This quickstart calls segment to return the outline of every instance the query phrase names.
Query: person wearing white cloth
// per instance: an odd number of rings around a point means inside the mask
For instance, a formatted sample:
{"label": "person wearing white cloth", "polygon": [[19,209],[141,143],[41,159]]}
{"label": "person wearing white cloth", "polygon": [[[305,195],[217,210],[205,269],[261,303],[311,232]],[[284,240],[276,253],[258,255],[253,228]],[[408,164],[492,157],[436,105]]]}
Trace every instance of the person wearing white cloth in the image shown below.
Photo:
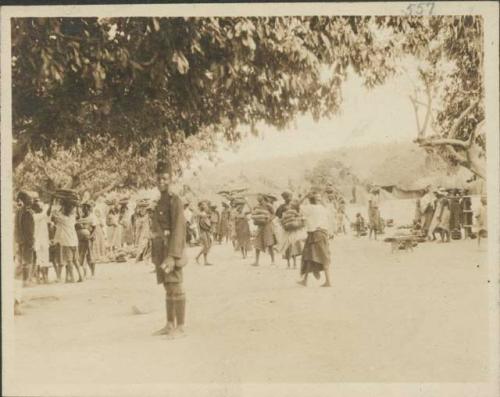
{"label": "person wearing white cloth", "polygon": [[329,233],[328,233],[330,226],[328,210],[321,201],[321,195],[318,190],[302,198],[302,202],[307,196],[309,199],[309,204],[303,204],[300,208],[305,220],[305,226],[307,235],[302,254],[301,274],[304,278],[297,283],[303,286],[307,285],[308,274],[311,273],[319,280],[321,270],[324,271],[326,280],[322,287],[331,287],[329,268],[330,262]]}
{"label": "person wearing white cloth", "polygon": [[422,221],[421,219],[423,233],[424,232],[426,236],[430,230],[430,225],[434,214],[435,208],[435,203],[436,197],[429,184],[426,188],[424,196],[420,199],[420,207],[422,214]]}
{"label": "person wearing white cloth", "polygon": [[33,214],[35,230],[35,246],[34,246],[36,257],[37,277],[37,281],[43,280],[44,283],[48,283],[48,273],[50,261],[49,260],[49,248],[50,244],[48,226],[49,228],[50,219],[47,213],[47,208],[44,207],[38,198],[34,200],[33,210]]}

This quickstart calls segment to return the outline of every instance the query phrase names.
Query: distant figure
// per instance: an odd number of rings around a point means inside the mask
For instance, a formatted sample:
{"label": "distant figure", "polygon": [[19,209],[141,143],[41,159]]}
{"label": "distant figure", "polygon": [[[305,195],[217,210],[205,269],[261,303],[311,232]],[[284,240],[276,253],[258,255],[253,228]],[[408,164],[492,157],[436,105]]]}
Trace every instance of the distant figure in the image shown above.
{"label": "distant figure", "polygon": [[117,249],[121,248],[121,239],[119,223],[119,211],[117,207],[112,204],[106,218],[106,222],[108,234],[108,244],[109,254],[114,255]]}
{"label": "distant figure", "polygon": [[450,233],[460,237],[461,234],[462,219],[463,215],[462,210],[460,203],[460,193],[458,189],[454,189],[453,193],[449,199],[450,205]]}
{"label": "distant figure", "polygon": [[356,217],[354,224],[354,227],[356,235],[356,237],[360,237],[365,231],[366,226],[365,225],[365,221],[361,214],[362,213],[358,213],[357,212]]}
{"label": "distant figure", "polygon": [[93,213],[96,223],[95,238],[93,244],[93,257],[96,262],[103,262],[106,257],[106,246],[105,221],[102,211],[102,208],[95,206]]}
{"label": "distant figure", "polygon": [[441,242],[450,242],[450,206],[449,201],[446,197],[442,197],[440,201],[440,211],[439,215],[437,219],[438,223],[435,230],[440,234],[441,238]]}
{"label": "distant figure", "polygon": [[186,240],[187,242],[190,246],[195,244],[197,240],[196,226],[194,220],[194,215],[189,203],[185,203],[184,208],[184,214],[186,221]]}
{"label": "distant figure", "polygon": [[197,263],[199,263],[199,259],[203,254],[203,263],[205,266],[209,266],[212,264],[208,262],[208,255],[211,249],[213,240],[213,233],[212,228],[214,224],[209,210],[208,203],[205,201],[203,201],[198,204],[199,210],[198,215],[199,237],[199,241],[201,245],[201,249],[195,259]]}
{"label": "distant figure", "polygon": [[[329,230],[329,238],[332,239],[337,232],[337,211],[335,202],[336,200],[335,193],[331,192],[327,194],[327,199],[325,204],[328,210],[329,214],[330,227]],[[343,220],[343,216],[342,214],[342,218]]]}
{"label": "distant figure", "polygon": [[231,212],[227,203],[224,202],[222,203],[223,209],[220,215],[220,220],[219,224],[218,235],[219,243],[222,243],[223,241],[228,242],[230,238],[231,228],[230,229],[231,219]]}
{"label": "distant figure", "polygon": [[443,210],[443,206],[444,202],[441,198],[445,197],[446,193],[443,189],[439,189],[434,192],[435,198],[436,196],[435,203],[435,208],[433,216],[429,228],[429,233],[432,241],[437,241],[436,235],[437,233],[441,234],[439,228],[441,222],[440,217]]}
{"label": "distant figure", "polygon": [[219,241],[219,235],[218,237],[219,232],[220,214],[218,210],[216,205],[209,205],[207,209],[209,213],[211,225],[212,240],[215,241]]}
{"label": "distant figure", "polygon": [[369,198],[368,210],[369,220],[369,238],[371,239],[373,234],[374,239],[377,240],[377,235],[381,230],[381,224],[379,207],[380,197],[380,192],[378,188],[372,188]]}
{"label": "distant figure", "polygon": [[483,195],[480,202],[482,204],[479,208],[477,216],[476,214],[477,228],[477,232],[478,246],[479,246],[482,238],[486,238],[487,236],[487,227],[488,229],[487,220],[487,197]]}
{"label": "distant figure", "polygon": [[248,217],[251,211],[244,212],[245,204],[237,205],[235,219],[234,218],[235,225],[235,232],[236,248],[240,250],[242,254],[243,259],[246,259],[248,252],[251,248],[251,235],[249,221]]}
{"label": "distant figure", "polygon": [[134,234],[135,238],[134,245],[136,248],[136,262],[141,262],[145,260],[147,256],[149,248],[149,242],[151,235],[151,219],[147,211],[149,204],[147,201],[141,201],[137,204],[136,217],[135,215],[134,226],[135,230]]}
{"label": "distant figure", "polygon": [[32,199],[28,193],[24,191],[20,191],[17,196],[17,209],[15,217],[15,239],[17,246],[17,253],[18,263],[21,269],[23,285],[27,286],[30,282],[32,271],[34,265],[35,251],[35,226],[32,207]]}
{"label": "distant figure", "polygon": [[121,239],[120,243],[120,247],[129,246],[133,244],[132,215],[130,211],[128,202],[123,201],[120,208],[118,225],[120,230],[120,235]]}
{"label": "distant figure", "polygon": [[90,270],[92,278],[95,274],[95,260],[93,254],[93,243],[95,239],[96,220],[92,213],[93,204],[88,202],[82,204],[81,209],[81,216],[77,219],[76,227],[79,243],[78,247],[79,257],[79,264],[83,271],[85,277],[87,274],[87,269],[84,262],[86,262]]}
{"label": "distant figure", "polygon": [[338,196],[336,200],[336,220],[335,225],[336,223],[337,233],[339,234],[341,233],[346,234],[345,223],[346,214],[345,213],[345,201],[343,197],[342,196]]}
{"label": "distant figure", "polygon": [[425,190],[425,194],[420,200],[420,207],[422,215],[421,218],[422,230],[422,234],[427,235],[431,233],[430,228],[432,220],[434,215],[435,209],[435,195],[431,188],[431,186],[427,186]]}
{"label": "distant figure", "polygon": [[415,210],[414,221],[420,221],[420,218],[421,220],[423,213],[422,215],[421,204],[421,200],[419,199],[417,199],[415,203]]}

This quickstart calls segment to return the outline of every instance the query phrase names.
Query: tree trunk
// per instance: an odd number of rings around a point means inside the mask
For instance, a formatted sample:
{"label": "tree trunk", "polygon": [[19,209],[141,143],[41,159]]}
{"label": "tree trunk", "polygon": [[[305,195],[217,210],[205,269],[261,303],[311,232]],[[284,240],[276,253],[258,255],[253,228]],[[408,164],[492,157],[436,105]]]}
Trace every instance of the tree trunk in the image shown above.
{"label": "tree trunk", "polygon": [[12,166],[14,170],[22,163],[29,151],[29,144],[28,140],[22,139],[20,139],[13,143],[12,150]]}

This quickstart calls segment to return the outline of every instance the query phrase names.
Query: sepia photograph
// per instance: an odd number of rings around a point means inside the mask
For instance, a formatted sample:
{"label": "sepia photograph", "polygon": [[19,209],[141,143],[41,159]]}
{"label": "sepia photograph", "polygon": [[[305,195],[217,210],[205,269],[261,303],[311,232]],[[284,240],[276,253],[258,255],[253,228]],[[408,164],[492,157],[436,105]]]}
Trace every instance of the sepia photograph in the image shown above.
{"label": "sepia photograph", "polygon": [[499,366],[499,239],[498,4],[494,2],[314,3],[1,7],[1,131],[2,395],[8,396],[255,396],[259,395],[454,396],[498,397]]}

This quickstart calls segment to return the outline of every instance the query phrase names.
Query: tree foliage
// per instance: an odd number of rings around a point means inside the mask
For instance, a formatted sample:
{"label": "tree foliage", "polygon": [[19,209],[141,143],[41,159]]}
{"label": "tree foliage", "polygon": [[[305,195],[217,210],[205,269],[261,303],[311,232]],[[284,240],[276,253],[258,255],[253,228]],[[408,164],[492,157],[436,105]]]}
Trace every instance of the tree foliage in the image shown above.
{"label": "tree foliage", "polygon": [[[416,142],[433,154],[437,154],[452,164],[468,168],[476,177],[485,178],[486,144],[486,136],[483,122],[485,117],[484,108],[484,85],[483,62],[484,55],[483,38],[483,19],[479,16],[448,16],[428,18],[416,17],[406,19],[400,24],[397,18],[383,18],[379,21],[382,26],[391,26],[394,33],[398,38],[401,53],[410,53],[423,62],[419,70],[419,77],[423,93],[420,99],[417,94],[410,97],[417,117],[417,128],[418,134]],[[424,109],[424,117],[420,118],[418,113],[420,109]]]}
{"label": "tree foliage", "polygon": [[[215,150],[219,138],[231,143],[242,139],[241,125],[253,126],[261,122],[283,129],[298,115],[308,113],[317,119],[332,115],[340,109],[342,98],[341,85],[350,69],[362,76],[368,88],[383,83],[396,72],[398,59],[410,54],[427,61],[429,67],[421,73],[423,81],[432,85],[434,94],[439,87],[442,99],[439,108],[433,109],[436,136],[419,136],[419,143],[442,153],[451,153],[464,164],[463,151],[470,142],[479,147],[479,156],[484,155],[484,135],[475,132],[484,117],[482,63],[482,21],[480,17],[368,17],[315,17],[157,18],[21,18],[12,20],[12,56],[14,166],[22,165],[24,174],[45,162],[64,169],[64,177],[74,183],[79,172],[90,172],[93,163],[105,168],[121,182],[133,187],[151,183],[152,167],[157,157],[168,157],[179,171],[188,164],[192,155],[204,150]],[[455,64],[455,72],[445,81],[439,77],[439,65],[443,59]],[[441,144],[443,139],[453,139],[453,144]]]}
{"label": "tree foliage", "polygon": [[[118,144],[128,146],[133,143],[137,154],[150,150],[150,144],[161,137],[167,146],[177,134],[180,139],[197,134],[207,128],[217,128],[230,142],[240,139],[237,126],[243,124],[253,125],[260,121],[283,128],[298,114],[311,113],[317,118],[331,114],[339,109],[341,101],[340,86],[349,65],[365,76],[368,84],[382,82],[389,72],[381,52],[374,48],[374,39],[368,26],[369,18],[353,17],[289,17],[285,18],[118,18],[114,19],[80,18],[30,18],[14,19],[12,27],[14,137],[22,147],[47,152],[54,141],[66,147],[104,135],[112,135]],[[321,69],[326,66],[330,67],[328,79],[321,78]]]}

